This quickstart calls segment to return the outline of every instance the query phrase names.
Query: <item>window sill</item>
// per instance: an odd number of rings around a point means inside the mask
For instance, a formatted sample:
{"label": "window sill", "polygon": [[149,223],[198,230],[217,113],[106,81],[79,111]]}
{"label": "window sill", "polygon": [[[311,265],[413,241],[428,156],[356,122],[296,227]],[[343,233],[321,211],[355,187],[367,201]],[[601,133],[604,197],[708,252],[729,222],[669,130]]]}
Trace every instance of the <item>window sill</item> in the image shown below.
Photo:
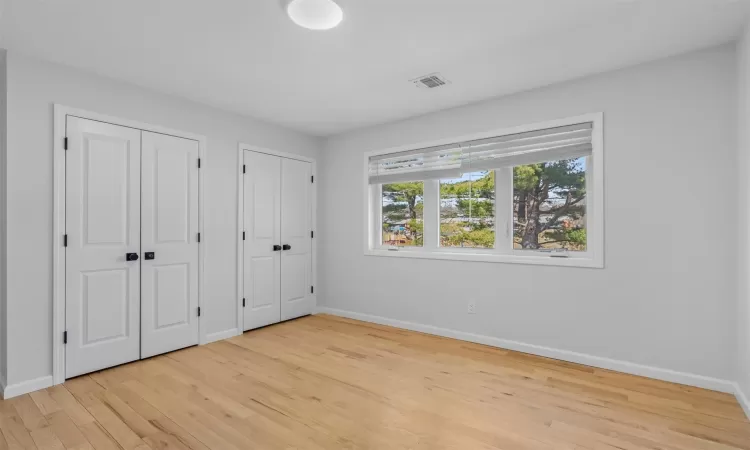
{"label": "window sill", "polygon": [[589,257],[556,257],[535,255],[501,254],[454,252],[426,251],[413,250],[413,249],[395,251],[384,249],[365,249],[365,255],[369,256],[425,259],[442,260],[471,261],[497,263],[502,263],[570,267],[593,268],[604,268],[603,261]]}

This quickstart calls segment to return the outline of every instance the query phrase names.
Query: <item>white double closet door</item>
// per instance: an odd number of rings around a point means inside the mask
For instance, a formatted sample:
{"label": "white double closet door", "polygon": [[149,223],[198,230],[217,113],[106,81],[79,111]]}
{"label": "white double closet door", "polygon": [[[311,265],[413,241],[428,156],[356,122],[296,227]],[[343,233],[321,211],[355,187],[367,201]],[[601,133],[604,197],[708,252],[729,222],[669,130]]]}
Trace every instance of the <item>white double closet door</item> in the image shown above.
{"label": "white double closet door", "polygon": [[252,151],[244,151],[244,216],[243,251],[244,329],[248,330],[310,314],[313,310],[312,255],[311,163]]}
{"label": "white double closet door", "polygon": [[199,339],[198,318],[198,167],[199,147],[197,141],[69,116],[66,120],[66,242],[66,378],[197,344]]}

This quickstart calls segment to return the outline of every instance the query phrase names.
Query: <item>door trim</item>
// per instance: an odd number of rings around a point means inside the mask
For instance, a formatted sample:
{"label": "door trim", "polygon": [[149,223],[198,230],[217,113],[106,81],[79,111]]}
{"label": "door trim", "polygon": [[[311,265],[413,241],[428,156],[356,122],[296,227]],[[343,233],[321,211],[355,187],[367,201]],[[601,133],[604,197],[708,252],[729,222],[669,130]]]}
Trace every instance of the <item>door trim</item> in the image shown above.
{"label": "door trim", "polygon": [[[312,273],[311,277],[313,286],[318,287],[317,270],[317,244],[319,233],[317,227],[317,194],[318,190],[317,171],[317,164],[315,159],[291,153],[278,151],[242,143],[239,143],[238,147],[237,184],[238,193],[237,214],[237,323],[238,336],[244,333],[244,313],[242,303],[244,295],[244,259],[242,234],[244,226],[244,218],[242,213],[244,209],[244,180],[243,175],[244,151],[252,151],[305,162],[311,163],[311,172],[314,180],[311,192],[311,227],[316,236],[312,240],[312,260],[311,267]],[[317,296],[319,291],[312,292],[313,312],[317,306]]]}
{"label": "door trim", "polygon": [[[101,114],[54,103],[53,166],[53,284],[52,298],[53,314],[52,333],[53,355],[53,384],[62,384],[65,380],[65,347],[62,336],[65,329],[65,278],[66,270],[63,237],[66,222],[65,211],[66,192],[64,139],[66,135],[66,116],[73,116],[96,121],[193,140],[199,142],[199,156],[201,160],[201,166],[205,167],[206,136],[204,136],[159,126]],[[203,169],[198,174],[199,230],[201,237],[199,248],[198,271],[198,305],[202,305],[204,281],[204,260],[206,241],[203,218],[204,192]],[[199,345],[207,342],[205,325],[200,317],[199,322]]]}

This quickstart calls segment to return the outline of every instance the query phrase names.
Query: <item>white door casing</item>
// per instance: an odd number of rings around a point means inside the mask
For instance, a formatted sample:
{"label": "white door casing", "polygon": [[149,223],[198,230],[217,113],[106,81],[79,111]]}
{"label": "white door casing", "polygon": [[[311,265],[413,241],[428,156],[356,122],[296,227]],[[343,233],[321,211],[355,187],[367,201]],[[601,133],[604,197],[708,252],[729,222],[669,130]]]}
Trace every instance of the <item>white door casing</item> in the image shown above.
{"label": "white door casing", "polygon": [[197,141],[143,130],[142,139],[141,222],[141,359],[197,344],[199,340],[198,315],[198,265],[199,253],[198,230],[199,145]]}
{"label": "white door casing", "polygon": [[245,302],[243,325],[244,331],[280,322],[280,269],[281,251],[273,248],[281,244],[280,208],[281,196],[281,159],[275,156],[254,152],[244,152],[244,164],[247,175],[243,177],[244,189],[244,208],[243,275]]}
{"label": "white door casing", "polygon": [[68,149],[66,153],[66,222],[67,246],[65,254],[66,273],[65,278],[66,299],[67,349],[65,376],[70,377],[135,360],[140,357],[140,260],[126,261],[126,253],[140,253],[140,130],[74,117],[67,117]]}
{"label": "white door casing", "polygon": [[282,250],[281,259],[281,320],[287,320],[313,313],[312,271],[311,198],[311,163],[281,157],[281,244],[290,248]]}

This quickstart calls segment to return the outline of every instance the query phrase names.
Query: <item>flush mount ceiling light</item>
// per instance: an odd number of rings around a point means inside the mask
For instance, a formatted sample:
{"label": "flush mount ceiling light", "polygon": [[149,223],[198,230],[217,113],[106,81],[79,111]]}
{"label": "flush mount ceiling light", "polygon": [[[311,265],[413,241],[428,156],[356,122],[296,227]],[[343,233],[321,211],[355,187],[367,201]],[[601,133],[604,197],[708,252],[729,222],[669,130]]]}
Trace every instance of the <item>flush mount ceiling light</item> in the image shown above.
{"label": "flush mount ceiling light", "polygon": [[332,0],[291,0],[287,5],[287,13],[293,22],[302,27],[314,30],[326,30],[336,27],[343,19],[343,12],[340,6]]}

